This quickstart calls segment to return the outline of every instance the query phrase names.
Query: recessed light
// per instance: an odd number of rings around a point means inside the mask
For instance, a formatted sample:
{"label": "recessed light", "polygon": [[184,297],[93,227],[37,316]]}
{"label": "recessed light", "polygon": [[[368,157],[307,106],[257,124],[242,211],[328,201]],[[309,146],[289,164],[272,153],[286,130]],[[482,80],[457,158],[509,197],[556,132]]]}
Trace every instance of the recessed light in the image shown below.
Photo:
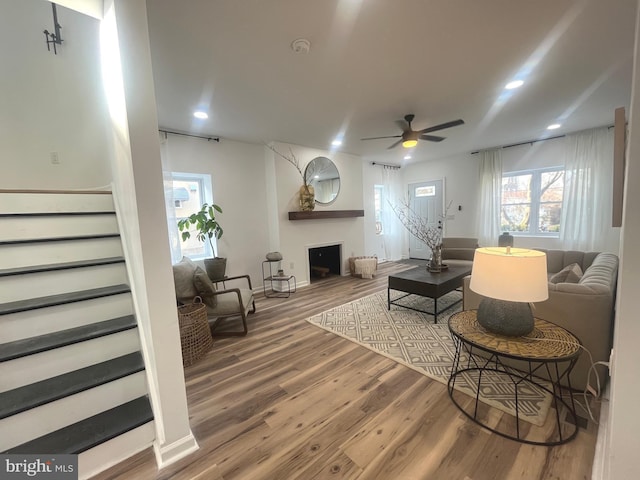
{"label": "recessed light", "polygon": [[524,83],[524,81],[522,80],[515,80],[506,84],[504,88],[509,90],[514,89],[521,87]]}
{"label": "recessed light", "polygon": [[402,158],[405,160],[409,160],[413,157],[410,155],[406,155]]}
{"label": "recessed light", "polygon": [[331,144],[333,146],[337,146],[335,147],[342,145],[342,141],[338,139],[334,139],[336,140],[333,140]]}
{"label": "recessed light", "polygon": [[556,124],[552,124],[547,127],[548,130],[553,130],[557,129],[561,127],[561,124],[555,123]]}
{"label": "recessed light", "polygon": [[193,114],[194,117],[200,119],[206,119],[208,118],[208,114],[206,112],[202,111],[195,111]]}

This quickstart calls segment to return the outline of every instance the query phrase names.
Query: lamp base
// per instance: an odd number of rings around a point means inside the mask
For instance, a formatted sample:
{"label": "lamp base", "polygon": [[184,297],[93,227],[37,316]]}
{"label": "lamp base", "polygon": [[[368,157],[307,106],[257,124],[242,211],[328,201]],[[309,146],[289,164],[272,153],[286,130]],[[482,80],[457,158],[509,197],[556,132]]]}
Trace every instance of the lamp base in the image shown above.
{"label": "lamp base", "polygon": [[507,336],[522,336],[531,332],[534,327],[534,319],[529,303],[513,302],[488,298],[484,298],[481,302],[478,309],[477,316],[478,323],[490,332]]}

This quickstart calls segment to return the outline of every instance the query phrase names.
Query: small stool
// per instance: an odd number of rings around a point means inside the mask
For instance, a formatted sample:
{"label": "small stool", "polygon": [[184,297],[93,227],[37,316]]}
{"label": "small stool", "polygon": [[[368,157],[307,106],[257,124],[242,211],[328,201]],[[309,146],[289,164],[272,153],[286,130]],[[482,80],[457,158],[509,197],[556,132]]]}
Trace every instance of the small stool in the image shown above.
{"label": "small stool", "polygon": [[376,256],[362,256],[358,257],[349,257],[349,263],[351,275],[360,278],[372,279],[375,274],[377,269],[378,260]]}

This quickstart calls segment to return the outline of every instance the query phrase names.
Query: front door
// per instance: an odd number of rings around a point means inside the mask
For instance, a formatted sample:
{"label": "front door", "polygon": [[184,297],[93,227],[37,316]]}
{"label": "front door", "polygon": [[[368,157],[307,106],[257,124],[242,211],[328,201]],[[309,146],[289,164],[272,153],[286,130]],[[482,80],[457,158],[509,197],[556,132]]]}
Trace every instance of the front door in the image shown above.
{"label": "front door", "polygon": [[[442,180],[431,181],[409,184],[409,200],[411,209],[414,213],[422,218],[427,218],[428,226],[437,228],[439,220],[442,220],[443,210],[443,195]],[[409,254],[410,258],[421,259],[429,259],[431,256],[431,250],[422,242],[418,240],[415,236],[411,235],[410,237]]]}

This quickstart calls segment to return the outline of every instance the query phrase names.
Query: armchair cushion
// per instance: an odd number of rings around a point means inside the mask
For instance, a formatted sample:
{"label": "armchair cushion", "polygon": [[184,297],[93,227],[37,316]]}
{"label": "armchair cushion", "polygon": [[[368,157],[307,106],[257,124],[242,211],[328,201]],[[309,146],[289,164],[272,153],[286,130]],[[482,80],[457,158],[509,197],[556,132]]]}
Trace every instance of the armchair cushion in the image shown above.
{"label": "armchair cushion", "polygon": [[246,314],[253,301],[253,294],[250,289],[239,289],[242,307],[240,305],[236,291],[232,291],[226,292],[222,291],[216,293],[217,303],[214,307],[208,306],[207,311],[209,316],[214,317],[230,316],[236,314],[241,314],[241,307]]}
{"label": "armchair cushion", "polygon": [[192,303],[194,297],[198,295],[199,293],[194,284],[194,275],[197,265],[186,257],[183,257],[181,261],[173,266],[173,273],[177,300],[181,303]]}
{"label": "armchair cushion", "polygon": [[215,307],[217,303],[216,287],[203,269],[197,266],[193,275],[193,283],[199,295],[207,307]]}

